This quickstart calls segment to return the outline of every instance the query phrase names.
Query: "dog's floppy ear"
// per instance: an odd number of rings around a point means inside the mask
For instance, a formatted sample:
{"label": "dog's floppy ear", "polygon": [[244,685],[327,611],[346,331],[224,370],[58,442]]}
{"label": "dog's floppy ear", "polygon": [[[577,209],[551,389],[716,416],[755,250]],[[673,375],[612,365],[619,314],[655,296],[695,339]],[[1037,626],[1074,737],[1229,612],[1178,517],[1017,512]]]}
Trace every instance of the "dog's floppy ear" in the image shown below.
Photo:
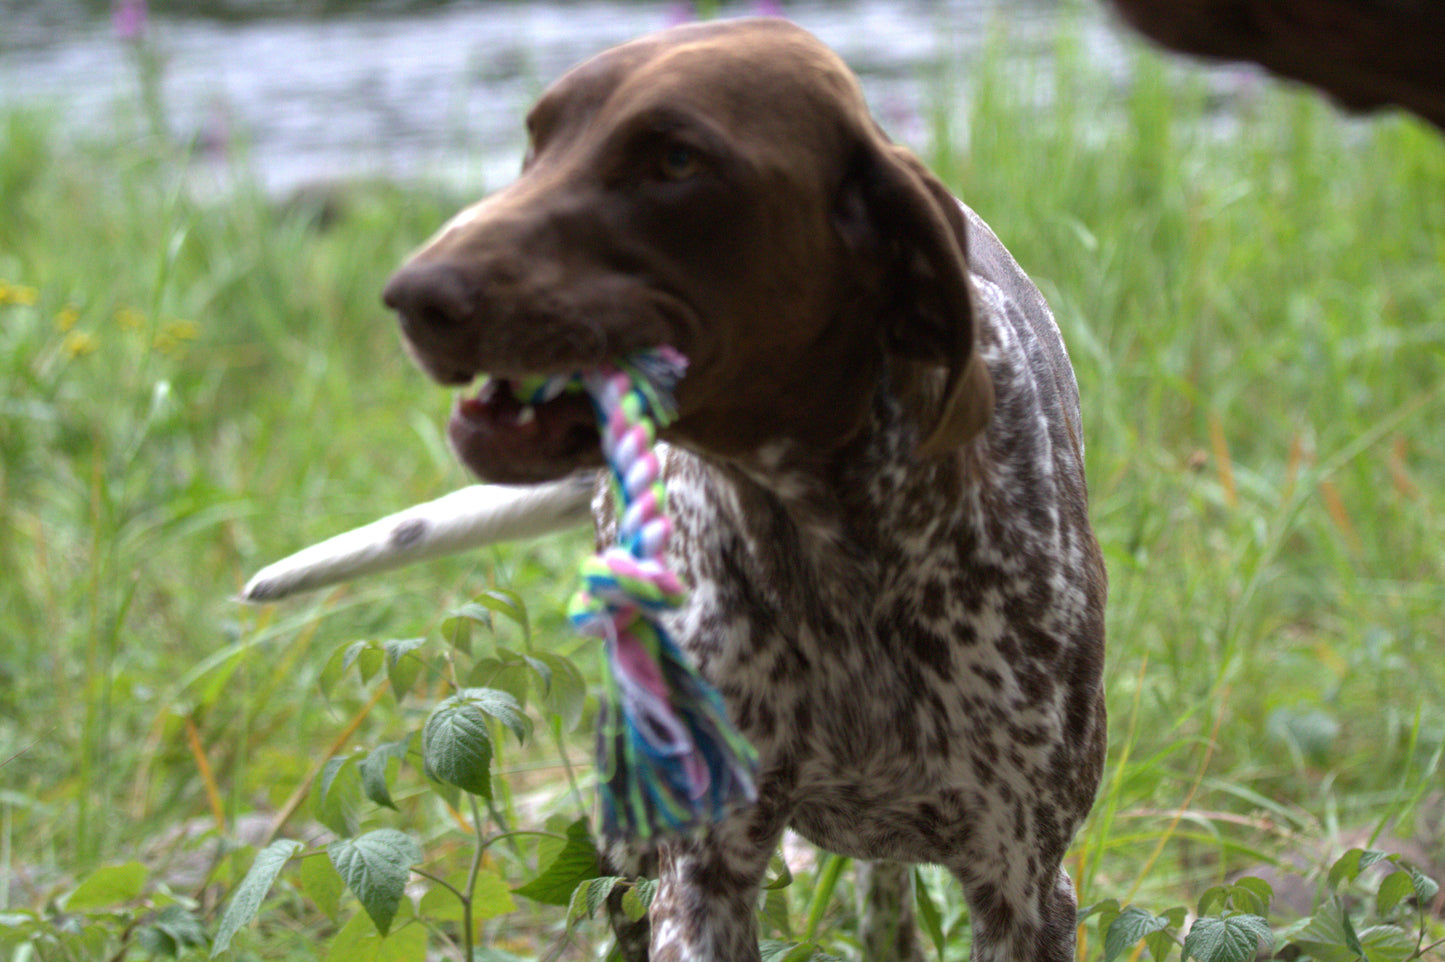
{"label": "dog's floppy ear", "polygon": [[846,243],[866,257],[883,262],[880,320],[884,350],[897,357],[943,367],[946,372],[942,395],[918,449],[924,457],[944,454],[973,438],[987,426],[993,407],[993,389],[987,370],[976,350],[977,321],[967,263],[965,223],[961,208],[943,184],[907,149],[890,143],[875,128],[855,156],[835,212],[835,222]]}

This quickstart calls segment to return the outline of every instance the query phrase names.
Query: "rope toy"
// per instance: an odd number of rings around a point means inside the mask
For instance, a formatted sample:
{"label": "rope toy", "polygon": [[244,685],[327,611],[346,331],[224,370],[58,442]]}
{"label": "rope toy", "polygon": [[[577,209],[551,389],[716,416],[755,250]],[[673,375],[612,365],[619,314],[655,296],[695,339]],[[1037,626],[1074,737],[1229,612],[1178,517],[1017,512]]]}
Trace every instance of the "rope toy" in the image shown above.
{"label": "rope toy", "polygon": [[756,753],[730,722],[720,696],[697,672],[661,625],[665,615],[681,606],[688,590],[664,560],[672,530],[659,458],[654,450],[657,430],[676,415],[672,391],[686,369],[685,357],[665,346],[577,375],[525,379],[516,392],[525,403],[541,403],[569,390],[587,390],[599,420],[602,450],[609,467],[619,517],[616,543],[582,562],[582,585],[567,613],[578,632],[604,639],[608,666],[607,695],[599,725],[598,759],[604,832],[647,842],[662,834],[687,834],[721,820],[732,809],[755,800]]}

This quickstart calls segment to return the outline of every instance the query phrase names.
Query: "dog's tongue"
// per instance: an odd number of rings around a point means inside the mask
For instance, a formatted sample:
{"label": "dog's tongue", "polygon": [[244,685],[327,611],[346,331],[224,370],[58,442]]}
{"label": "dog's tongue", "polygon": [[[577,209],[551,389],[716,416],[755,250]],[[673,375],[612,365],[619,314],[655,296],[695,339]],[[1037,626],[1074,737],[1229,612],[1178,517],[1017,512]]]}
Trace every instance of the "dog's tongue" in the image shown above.
{"label": "dog's tongue", "polygon": [[542,403],[524,403],[511,381],[495,379],[484,382],[476,394],[459,396],[448,425],[448,437],[461,460],[483,477],[503,478],[519,471],[525,477],[533,476],[540,467],[573,459],[598,448],[596,414],[586,393],[561,393]]}

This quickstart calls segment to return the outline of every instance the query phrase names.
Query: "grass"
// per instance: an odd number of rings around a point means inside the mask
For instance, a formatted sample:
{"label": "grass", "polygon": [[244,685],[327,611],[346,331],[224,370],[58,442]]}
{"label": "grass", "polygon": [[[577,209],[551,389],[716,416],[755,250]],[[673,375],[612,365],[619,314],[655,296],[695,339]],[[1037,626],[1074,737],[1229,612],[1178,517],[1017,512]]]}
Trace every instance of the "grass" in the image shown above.
{"label": "grass", "polygon": [[[1117,90],[1061,41],[1053,76],[1012,77],[997,53],[970,68],[967,89],[940,98],[931,163],[991,224],[1048,295],[1071,347],[1084,400],[1094,520],[1111,569],[1109,693],[1113,736],[1106,785],[1073,859],[1082,899],[1188,900],[1235,869],[1297,850],[1328,850],[1353,834],[1429,838],[1439,860],[1440,758],[1445,745],[1445,138],[1405,118],[1346,122],[1317,100],[1262,84],[1222,107],[1185,72],[1140,53],[1132,85]],[[488,583],[511,586],[528,601],[539,646],[581,652],[559,615],[584,538],[561,538],[433,564],[280,608],[242,609],[227,600],[255,567],[333,532],[464,483],[438,432],[448,399],[411,368],[376,294],[390,269],[463,200],[387,185],[357,185],[334,221],[245,189],[200,198],[177,176],[187,158],[143,135],[63,144],[53,117],[18,111],[0,119],[0,696],[0,911],[48,906],[98,866],[141,858],[161,881],[167,834],[190,824],[230,829],[247,813],[292,814],[299,792],[344,742],[384,742],[422,710],[350,685],[319,686],[332,651],[352,641],[434,634],[443,616]],[[291,894],[283,919],[250,937],[258,957],[308,955],[333,924]],[[564,795],[567,775],[542,737],[502,760],[514,794]],[[491,928],[500,943],[535,954],[556,937],[557,919],[527,907]],[[811,905],[819,880],[800,872],[791,904],[846,952],[849,904]],[[413,797],[401,821],[432,848],[448,845],[449,814]],[[960,925],[955,891],[941,886],[946,924]]]}

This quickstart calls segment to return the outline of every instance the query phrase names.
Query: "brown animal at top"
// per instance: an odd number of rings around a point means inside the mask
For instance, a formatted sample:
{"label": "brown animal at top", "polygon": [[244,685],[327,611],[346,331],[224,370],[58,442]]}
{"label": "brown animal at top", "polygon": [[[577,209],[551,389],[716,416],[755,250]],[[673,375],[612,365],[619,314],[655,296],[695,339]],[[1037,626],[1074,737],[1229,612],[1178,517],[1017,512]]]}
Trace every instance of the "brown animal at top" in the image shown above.
{"label": "brown animal at top", "polygon": [[1438,0],[1405,0],[1383,3],[1366,0],[1112,0],[1132,26],[1171,49],[1218,59],[1247,60],[1261,64],[1275,73],[1325,89],[1347,108],[1363,110],[1394,104],[1411,111],[1445,131],[1445,5]]}
{"label": "brown animal at top", "polygon": [[[458,401],[448,431],[460,459],[484,480],[540,483],[601,464],[592,410],[573,394],[532,408],[515,399],[508,379],[577,371],[658,343],[676,347],[691,363],[677,391],[678,417],[663,433],[670,505],[676,520],[671,562],[692,588],[668,629],[722,694],[733,719],[760,753],[759,800],[700,837],[668,840],[658,850],[661,884],[651,910],[653,962],[758,960],[755,908],[763,872],[786,826],[844,856],[944,863],[959,880],[970,908],[977,962],[1064,962],[1073,956],[1076,896],[1061,863],[1100,781],[1106,735],[1101,683],[1105,573],[1087,517],[1078,393],[1056,324],[1041,296],[990,230],[910,154],[880,133],[847,66],[807,32],[781,20],[761,19],[683,26],[620,46],[580,65],[550,87],[526,118],[531,144],[519,180],[455,217],[393,276],[385,291],[418,364],[443,384],[462,386],[487,371],[492,386]],[[610,541],[611,508],[598,498],[599,537]]]}

